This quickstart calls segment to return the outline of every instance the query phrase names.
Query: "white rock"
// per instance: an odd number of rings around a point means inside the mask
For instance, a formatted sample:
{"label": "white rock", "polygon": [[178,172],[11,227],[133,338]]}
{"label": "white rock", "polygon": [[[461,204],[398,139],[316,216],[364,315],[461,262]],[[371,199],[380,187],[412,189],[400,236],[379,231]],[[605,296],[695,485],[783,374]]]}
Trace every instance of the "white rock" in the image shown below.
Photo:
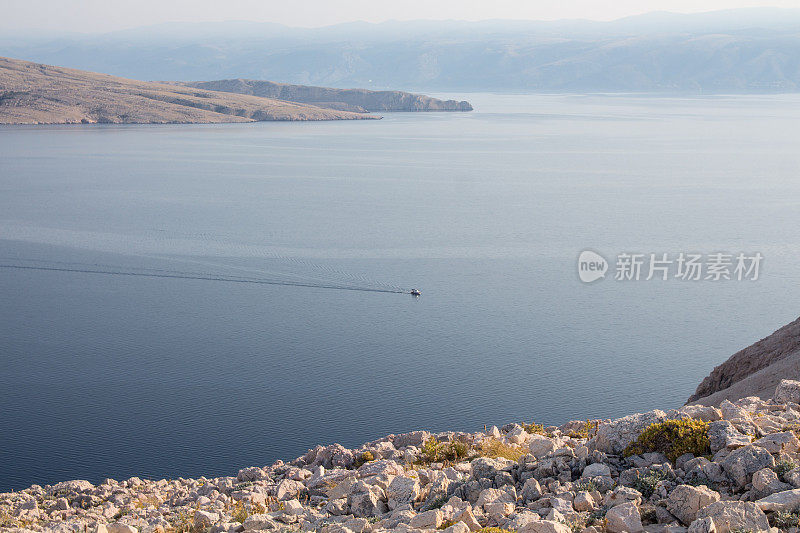
{"label": "white rock", "polygon": [[453,519],[462,522],[467,525],[470,531],[477,531],[483,528],[482,527],[475,517],[470,506],[467,506],[464,511]]}
{"label": "white rock", "polygon": [[586,466],[583,471],[582,476],[583,477],[611,476],[611,471],[609,466],[603,463],[593,463]]}
{"label": "white rock", "polygon": [[[707,506],[698,512],[698,520],[712,518],[716,533],[729,533],[736,530],[767,531],[770,527],[766,515],[754,502],[730,501],[718,501]],[[690,532],[694,526],[694,522],[690,527]]]}
{"label": "white rock", "polygon": [[750,482],[752,474],[763,468],[768,468],[775,465],[774,459],[770,453],[763,448],[749,445],[737,449],[731,452],[721,463],[723,469],[731,478],[736,483],[737,487],[742,487]]}
{"label": "white rock", "polygon": [[472,530],[463,522],[459,521],[449,527],[444,529],[444,533],[468,533]]}
{"label": "white rock", "polygon": [[576,495],[573,501],[573,506],[576,511],[581,512],[586,511],[590,511],[596,508],[596,503],[590,492],[586,491],[579,491]]}
{"label": "white rock", "polygon": [[608,510],[605,516],[607,523],[606,529],[611,533],[639,533],[644,531],[641,521],[641,517],[637,505],[633,502],[618,505]]}
{"label": "white rock", "polygon": [[554,451],[557,447],[556,443],[551,439],[543,435],[534,434],[530,437],[528,445],[529,450],[534,457],[541,458]]}
{"label": "white rock", "polygon": [[488,488],[481,491],[476,502],[476,507],[483,507],[488,503],[500,502],[503,503],[514,503],[514,498],[507,492],[503,490],[492,488]]}
{"label": "white rock", "polygon": [[194,527],[197,529],[204,529],[213,525],[219,520],[219,515],[215,513],[210,512],[201,510],[197,510],[194,515]]}
{"label": "white rock", "polygon": [[522,489],[521,494],[522,499],[526,502],[533,501],[538,499],[542,496],[543,492],[541,486],[537,480],[533,477],[526,480],[524,484]]}
{"label": "white rock", "polygon": [[800,447],[800,440],[790,431],[785,432],[773,433],[765,436],[753,442],[753,445],[761,447],[774,454],[781,453],[796,453]]}
{"label": "white rock", "polygon": [[689,525],[697,518],[697,514],[699,510],[715,502],[720,500],[720,494],[704,486],[678,485],[670,494],[666,503],[667,510],[684,524]]}
{"label": "white rock", "polygon": [[388,486],[387,490],[388,504],[389,508],[393,509],[403,504],[412,503],[418,500],[420,496],[420,486],[418,477],[409,475],[399,475],[394,477]]}
{"label": "white rock", "polygon": [[299,481],[288,479],[284,479],[277,485],[276,492],[276,496],[278,500],[286,500],[295,498],[305,489],[305,485]]}
{"label": "white rock", "polygon": [[667,414],[659,409],[648,412],[631,415],[606,423],[600,424],[596,434],[589,442],[589,447],[606,453],[619,454],[630,444],[636,440],[643,430],[653,423],[662,422],[667,419]]}
{"label": "white rock", "polygon": [[247,517],[242,525],[245,531],[256,531],[277,529],[281,526],[270,516],[266,514],[254,514]]}
{"label": "white rock", "polygon": [[532,521],[523,526],[519,531],[519,533],[571,533],[571,529],[563,523],[549,520],[541,520],[539,521]]}
{"label": "white rock", "polygon": [[292,500],[288,500],[283,502],[283,512],[290,515],[299,515],[304,513],[305,511],[301,503],[298,500],[294,499]]}
{"label": "white rock", "polygon": [[423,512],[416,515],[412,518],[409,525],[413,528],[420,529],[437,529],[441,524],[443,520],[442,513],[439,509],[435,509]]}
{"label": "white rock", "polygon": [[797,381],[784,379],[777,385],[774,398],[777,403],[800,403],[800,381]]}
{"label": "white rock", "polygon": [[113,522],[115,523],[107,524],[106,526],[108,533],[138,533],[138,530],[134,527],[130,525],[117,522]]}
{"label": "white rock", "polygon": [[510,443],[519,445],[525,443],[530,436],[521,426],[517,426],[509,432],[506,436],[506,438]]}
{"label": "white rock", "polygon": [[762,511],[791,511],[800,506],[800,489],[792,489],[772,494],[755,502]]}
{"label": "white rock", "polygon": [[790,484],[784,483],[779,480],[776,473],[771,468],[764,468],[754,473],[752,479],[752,486],[754,492],[757,497],[764,497],[774,493],[790,490],[793,488]]}

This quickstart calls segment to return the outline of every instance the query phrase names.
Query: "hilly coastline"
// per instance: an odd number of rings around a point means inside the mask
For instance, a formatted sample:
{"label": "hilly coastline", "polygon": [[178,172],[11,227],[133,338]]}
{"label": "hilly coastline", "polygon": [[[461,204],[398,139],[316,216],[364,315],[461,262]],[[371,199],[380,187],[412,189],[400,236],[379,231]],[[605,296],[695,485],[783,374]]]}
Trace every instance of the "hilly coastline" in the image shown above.
{"label": "hilly coastline", "polygon": [[217,92],[128,79],[108,75],[0,57],[0,124],[69,124],[92,123],[214,123],[268,121],[303,121],[376,119],[381,117],[371,115],[249,95]]}
{"label": "hilly coastline", "polygon": [[474,109],[468,101],[442,100],[427,96],[399,91],[374,91],[363,89],[342,89],[278,83],[269,81],[238,79],[226,79],[213,81],[175,82],[185,86],[208,90],[250,95],[315,105],[320,107],[359,112],[406,112],[429,111],[471,111]]}
{"label": "hilly coastline", "polygon": [[644,533],[729,533],[749,531],[796,532],[800,517],[800,441],[797,437],[800,395],[800,382],[783,380],[769,400],[748,398],[716,407],[690,406],[664,411],[658,409],[613,420],[568,421],[560,426],[514,423],[473,433],[417,431],[384,437],[351,449],[338,444],[318,445],[292,461],[244,468],[227,476],[151,480],[139,478],[67,481],[0,494],[0,531],[24,533],[28,531],[115,533],[232,533],[300,531],[326,533],[472,533]]}
{"label": "hilly coastline", "polygon": [[732,355],[728,360],[718,366],[702,381],[693,395],[689,398],[688,402],[708,405],[717,405],[726,400],[733,400],[749,396],[768,397],[783,378],[800,378],[800,317],[762,339]]}

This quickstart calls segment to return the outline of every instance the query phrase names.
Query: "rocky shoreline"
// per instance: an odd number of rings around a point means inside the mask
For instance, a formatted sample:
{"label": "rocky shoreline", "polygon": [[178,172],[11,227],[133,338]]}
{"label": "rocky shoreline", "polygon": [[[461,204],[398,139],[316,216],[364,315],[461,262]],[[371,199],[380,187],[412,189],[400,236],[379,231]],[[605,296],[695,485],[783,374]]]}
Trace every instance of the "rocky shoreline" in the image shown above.
{"label": "rocky shoreline", "polygon": [[619,532],[719,533],[753,531],[798,531],[800,497],[800,382],[783,380],[770,400],[750,397],[716,406],[689,405],[676,410],[641,413],[614,420],[569,422],[557,428],[532,424],[511,424],[477,433],[430,433],[422,431],[388,436],[351,450],[340,445],[318,446],[292,462],[245,468],[232,477],[164,480],[105,480],[96,485],[78,479],[0,495],[0,531],[35,531],[108,533],[302,531],[326,533],[434,532],[440,529],[450,533],[518,531],[522,533]]}

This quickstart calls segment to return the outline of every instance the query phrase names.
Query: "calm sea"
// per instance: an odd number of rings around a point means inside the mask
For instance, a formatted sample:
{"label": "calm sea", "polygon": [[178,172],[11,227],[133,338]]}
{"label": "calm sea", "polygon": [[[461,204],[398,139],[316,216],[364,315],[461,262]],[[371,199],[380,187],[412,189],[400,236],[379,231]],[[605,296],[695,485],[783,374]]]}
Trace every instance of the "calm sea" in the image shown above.
{"label": "calm sea", "polygon": [[[234,475],[240,467],[294,458],[318,443],[357,444],[389,434],[419,429],[470,430],[513,421],[550,423],[680,406],[716,363],[800,315],[800,239],[800,96],[669,98],[622,96],[503,96],[472,94],[475,113],[387,114],[383,121],[175,126],[3,127],[0,136],[0,491],[68,479]],[[763,253],[759,281],[614,281],[617,253],[720,252]],[[604,280],[584,285],[577,276],[576,257],[587,248],[603,254],[612,265]],[[420,288],[421,298],[391,291]]]}

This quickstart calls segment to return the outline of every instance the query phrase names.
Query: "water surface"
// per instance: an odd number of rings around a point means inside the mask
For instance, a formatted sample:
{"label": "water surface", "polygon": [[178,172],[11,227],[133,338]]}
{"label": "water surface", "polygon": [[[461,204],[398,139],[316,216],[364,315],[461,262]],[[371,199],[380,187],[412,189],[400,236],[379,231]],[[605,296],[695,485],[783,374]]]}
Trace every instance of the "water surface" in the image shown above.
{"label": "water surface", "polygon": [[[553,423],[681,405],[716,363],[796,317],[800,292],[797,273],[800,182],[800,96],[687,98],[617,96],[470,96],[474,113],[387,114],[383,121],[172,126],[0,127],[0,264],[35,268],[0,268],[0,490],[76,478],[232,475],[241,467],[297,457],[317,443],[357,444],[388,434],[424,428],[467,430],[519,420]],[[761,252],[765,258],[759,282],[579,282],[575,259],[586,247],[612,257],[619,252]],[[385,291],[420,287],[422,298]],[[232,282],[233,278],[261,279],[279,284]]]}

